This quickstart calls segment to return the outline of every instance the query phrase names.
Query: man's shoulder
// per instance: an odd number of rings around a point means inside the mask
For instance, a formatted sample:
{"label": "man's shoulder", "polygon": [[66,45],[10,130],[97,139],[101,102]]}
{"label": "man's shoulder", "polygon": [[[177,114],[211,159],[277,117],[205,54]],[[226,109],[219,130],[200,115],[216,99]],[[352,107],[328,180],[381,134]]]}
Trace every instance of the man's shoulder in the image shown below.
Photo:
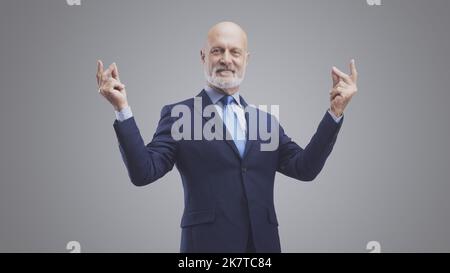
{"label": "man's shoulder", "polygon": [[202,96],[201,97],[202,92],[199,93],[199,94],[190,98],[185,99],[177,102],[168,104],[163,106],[161,110],[161,115],[163,115],[166,113],[170,113],[174,107],[187,107],[191,109],[195,108],[194,107],[194,103],[196,98],[201,98]]}
{"label": "man's shoulder", "polygon": [[278,123],[279,117],[279,109],[277,105],[272,105],[274,106],[268,105],[262,105],[258,106],[256,105],[248,104],[245,109],[246,112],[249,113],[249,116],[253,115],[253,116],[258,118],[259,120],[263,119],[270,123],[273,122]]}
{"label": "man's shoulder", "polygon": [[190,98],[177,102],[165,105],[163,108],[168,108],[170,109],[176,106],[182,106],[182,105],[190,107],[191,106],[193,106],[194,102],[194,97],[193,97],[191,98]]}

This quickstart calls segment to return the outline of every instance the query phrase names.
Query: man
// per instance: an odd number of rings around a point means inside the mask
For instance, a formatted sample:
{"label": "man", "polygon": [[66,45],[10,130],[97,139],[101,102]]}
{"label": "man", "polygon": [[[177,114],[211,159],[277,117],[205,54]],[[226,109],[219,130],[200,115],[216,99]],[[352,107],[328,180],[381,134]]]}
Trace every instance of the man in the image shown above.
{"label": "man", "polygon": [[[265,117],[270,131],[276,132],[277,148],[265,152],[260,148],[265,141],[259,135],[252,139],[249,130],[251,123],[245,108],[251,108],[240,95],[239,87],[244,78],[249,56],[247,48],[247,35],[240,26],[231,22],[220,22],[209,30],[205,47],[200,52],[207,84],[196,98],[201,100],[202,109],[211,105],[217,110],[215,118],[219,117],[230,139],[195,140],[189,139],[174,139],[173,128],[178,119],[171,111],[180,105],[190,110],[190,125],[194,128],[194,121],[201,115],[202,126],[209,121],[211,117],[205,117],[195,104],[194,98],[163,107],[157,129],[151,142],[145,146],[127,101],[125,86],[120,80],[117,66],[114,62],[104,71],[102,61],[98,61],[97,79],[100,93],[114,106],[116,119],[113,125],[119,142],[120,151],[132,182],[137,186],[144,186],[157,180],[176,166],[180,173],[184,187],[185,207],[181,222],[182,231],[180,252],[281,252],[278,230],[278,223],[274,207],[273,196],[274,179],[276,171],[302,181],[311,181],[318,175],[333,147],[343,121],[343,111],[357,90],[356,84],[357,74],[354,61],[350,63],[351,75],[346,74],[334,67],[332,69],[333,88],[330,92],[330,105],[310,142],[304,149],[300,147],[286,135],[283,129],[270,114],[256,109],[259,118]],[[238,126],[231,130],[233,124]]]}

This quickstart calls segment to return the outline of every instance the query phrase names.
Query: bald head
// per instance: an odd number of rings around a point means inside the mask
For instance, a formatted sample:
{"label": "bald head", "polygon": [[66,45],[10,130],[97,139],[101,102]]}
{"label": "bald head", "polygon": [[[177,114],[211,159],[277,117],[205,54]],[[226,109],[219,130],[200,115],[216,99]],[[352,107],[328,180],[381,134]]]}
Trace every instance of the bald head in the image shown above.
{"label": "bald head", "polygon": [[238,24],[231,22],[221,22],[211,27],[208,32],[207,39],[205,46],[201,51],[201,58],[204,68],[204,72],[208,83],[213,86],[219,88],[226,93],[231,94],[237,91],[244,77],[249,55],[247,45],[247,35],[243,29]]}
{"label": "bald head", "polygon": [[245,31],[237,24],[233,22],[225,21],[215,24],[217,25],[212,26],[208,32],[207,39],[207,45],[217,40],[224,39],[241,43],[244,50],[247,51],[247,35]]}

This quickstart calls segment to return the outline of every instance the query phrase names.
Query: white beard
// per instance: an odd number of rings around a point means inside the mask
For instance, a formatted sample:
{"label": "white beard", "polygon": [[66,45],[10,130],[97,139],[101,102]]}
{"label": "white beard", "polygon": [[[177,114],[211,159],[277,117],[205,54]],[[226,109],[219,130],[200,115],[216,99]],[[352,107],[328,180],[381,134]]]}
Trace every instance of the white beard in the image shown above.
{"label": "white beard", "polygon": [[241,77],[240,77],[236,74],[234,74],[232,79],[218,77],[216,72],[219,68],[214,68],[211,75],[210,76],[205,65],[204,72],[204,74],[206,79],[208,83],[219,88],[224,89],[234,88],[240,86],[245,76],[245,69],[244,71]]}

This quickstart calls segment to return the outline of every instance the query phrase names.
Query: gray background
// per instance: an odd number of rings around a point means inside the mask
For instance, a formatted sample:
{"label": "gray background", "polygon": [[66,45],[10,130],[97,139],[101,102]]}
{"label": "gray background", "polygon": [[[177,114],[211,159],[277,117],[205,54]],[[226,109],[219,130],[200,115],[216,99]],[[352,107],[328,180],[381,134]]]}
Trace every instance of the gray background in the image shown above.
{"label": "gray background", "polygon": [[330,69],[333,64],[348,72],[348,61],[354,56],[359,72],[359,90],[346,110],[346,117],[335,147],[322,172],[313,183],[305,183],[277,174],[274,192],[283,252],[366,252],[367,241],[379,241],[383,252],[450,251],[449,146],[449,126],[450,26],[450,0],[382,0],[382,6],[368,6],[365,0],[248,1],[130,1],[82,0],[81,6],[68,6],[64,0],[1,0],[0,8],[0,252],[67,252],[66,243],[73,240],[80,241],[83,252],[178,252],[180,236],[179,224],[183,206],[182,184],[176,169],[155,183],[142,188],[132,186],[121,159],[112,125],[114,119],[113,108],[97,93],[95,75],[96,61],[99,57],[107,65],[116,60],[122,80],[127,86],[129,100],[146,144],[152,138],[163,105],[194,96],[205,86],[199,53],[209,27],[223,19],[240,23],[248,33],[251,58],[241,92],[251,104],[280,104],[280,119],[288,134],[304,148],[329,105],[328,91],[331,85]]}

